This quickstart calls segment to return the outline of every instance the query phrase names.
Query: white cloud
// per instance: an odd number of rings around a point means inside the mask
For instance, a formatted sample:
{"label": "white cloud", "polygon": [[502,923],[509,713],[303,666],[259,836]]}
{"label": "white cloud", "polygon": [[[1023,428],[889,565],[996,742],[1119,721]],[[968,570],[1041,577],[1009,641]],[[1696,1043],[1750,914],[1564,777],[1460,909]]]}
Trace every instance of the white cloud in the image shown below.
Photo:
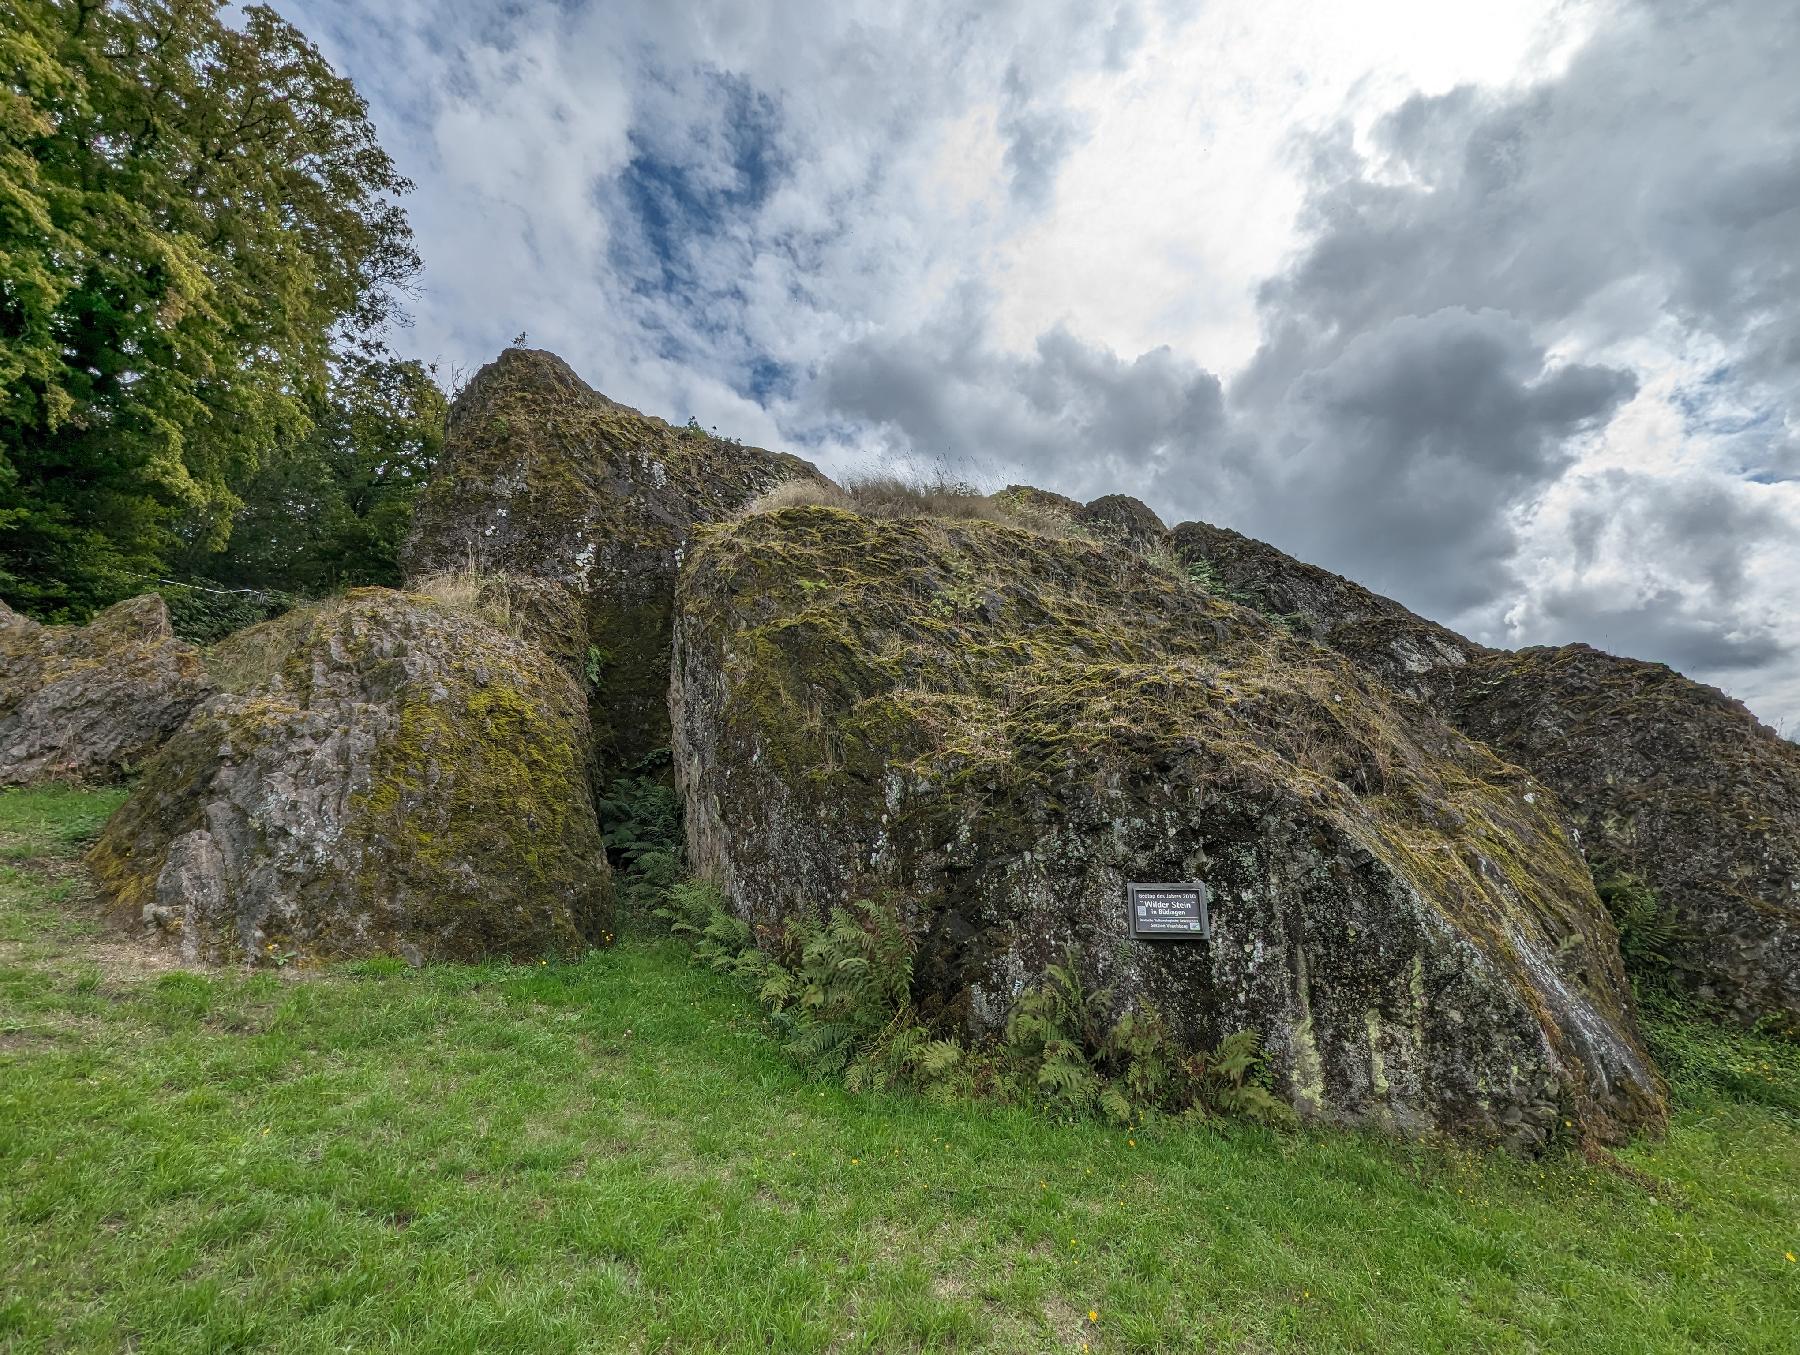
{"label": "white cloud", "polygon": [[999,0],[995,3],[581,3],[577,0],[276,0],[368,94],[385,142],[421,188],[409,206],[428,269],[409,350],[472,367],[524,329],[616,398],[840,464],[859,451],[950,456],[1076,492],[1134,491],[1168,516],[1198,515],[1260,533],[1496,641],[1591,639],[1681,663],[1799,725],[1800,296],[1790,242],[1800,231],[1800,54],[1782,0],[1541,0],[1473,7],[1412,0],[1350,6],[1303,0]]}

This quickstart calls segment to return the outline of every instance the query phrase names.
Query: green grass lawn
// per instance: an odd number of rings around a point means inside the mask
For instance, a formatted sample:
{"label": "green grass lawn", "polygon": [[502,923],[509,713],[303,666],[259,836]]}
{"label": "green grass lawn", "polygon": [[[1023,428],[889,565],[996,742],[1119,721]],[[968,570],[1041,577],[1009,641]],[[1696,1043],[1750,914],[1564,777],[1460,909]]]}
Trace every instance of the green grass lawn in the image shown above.
{"label": "green grass lawn", "polygon": [[1673,1132],[1621,1154],[1654,1188],[1568,1155],[1530,1162],[1332,1134],[1168,1127],[1134,1135],[989,1107],[944,1108],[901,1095],[856,1097],[798,1076],[764,1033],[752,999],[663,940],[637,939],[569,964],[425,969],[375,962],[322,972],[192,973],[164,970],[95,925],[74,858],[120,797],[109,792],[0,793],[0,1350],[855,1351],[981,1349],[1019,1351],[1353,1350],[1796,1351],[1800,1342],[1800,1059],[1791,1045],[1671,1030],[1683,1053]]}

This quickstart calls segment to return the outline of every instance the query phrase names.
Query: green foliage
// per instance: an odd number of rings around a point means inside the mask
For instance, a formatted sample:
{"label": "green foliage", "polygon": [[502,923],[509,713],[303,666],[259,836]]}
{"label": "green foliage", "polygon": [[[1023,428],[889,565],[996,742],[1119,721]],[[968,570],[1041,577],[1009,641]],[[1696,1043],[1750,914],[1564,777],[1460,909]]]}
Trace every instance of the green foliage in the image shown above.
{"label": "green foliage", "polygon": [[1161,1112],[1197,1118],[1223,1114],[1271,1125],[1292,1125],[1294,1113],[1268,1089],[1258,1032],[1245,1031],[1226,1036],[1214,1050],[1183,1053],[1175,1045],[1162,1014],[1148,1004],[1130,1009],[1111,1020],[1112,999],[1108,991],[1088,992],[1081,981],[1078,958],[1072,951],[1061,964],[1049,965],[1039,982],[1020,997],[1008,1022],[999,1061],[1020,1096],[1037,1101],[1058,1116],[1074,1118],[1098,1113],[1118,1123],[1130,1123]]}
{"label": "green foliage", "polygon": [[191,543],[182,553],[177,567],[190,577],[228,579],[240,587],[317,596],[360,585],[399,586],[403,580],[398,555],[411,527],[414,499],[428,479],[441,448],[447,412],[445,397],[428,369],[417,362],[351,355],[333,364],[327,389],[308,404],[309,431],[297,441],[274,448],[262,466],[234,489],[239,500],[222,550],[208,545],[218,535],[191,521],[184,533]]}
{"label": "green foliage", "polygon": [[861,901],[835,909],[821,924],[792,918],[770,950],[759,949],[748,925],[728,912],[715,886],[687,883],[674,888],[664,912],[676,933],[692,940],[698,960],[751,984],[793,1061],[815,1076],[841,1076],[850,1090],[863,1091],[909,1081],[925,1086],[949,1075],[962,1054],[955,1042],[932,1039],[911,1008],[912,967],[915,943],[893,906],[885,900]]}
{"label": "green foliage", "polygon": [[160,581],[156,590],[165,600],[173,629],[182,638],[198,644],[212,644],[237,631],[284,614],[300,601],[294,595],[282,591],[247,588],[223,588],[211,583]]}
{"label": "green foliage", "polygon": [[1668,1080],[1676,1101],[1690,1105],[1739,1103],[1774,1108],[1800,1120],[1800,1041],[1773,1032],[1751,1031],[1722,1020],[1689,997],[1669,990],[1647,994],[1639,1015],[1653,1057]]}
{"label": "green foliage", "polygon": [[1030,1105],[1069,1122],[1101,1116],[1126,1125],[1159,1113],[1235,1116],[1269,1125],[1291,1126],[1294,1114],[1268,1088],[1256,1032],[1230,1035],[1214,1051],[1180,1052],[1159,1012],[1147,1005],[1112,1018],[1110,993],[1086,991],[1075,954],[1053,965],[1017,999],[1001,1040],[974,1049],[935,1033],[911,1000],[915,942],[893,900],[883,897],[836,908],[823,923],[791,918],[774,941],[760,947],[750,926],[727,910],[717,886],[687,882],[674,886],[660,915],[694,945],[696,960],[753,986],[791,1058],[814,1076],[840,1076],[852,1092],[906,1085],[937,1099],[984,1097]]}
{"label": "green foliage", "polygon": [[669,891],[680,879],[684,846],[683,814],[680,799],[669,779],[670,753],[667,748],[655,750],[614,781],[596,803],[609,858],[617,880],[619,905],[626,918],[647,919],[664,906]]}
{"label": "green foliage", "polygon": [[371,337],[397,316],[396,299],[419,265],[397,197],[409,187],[378,144],[363,101],[298,30],[264,4],[232,12],[216,0],[0,0],[0,220],[0,593],[43,619],[77,619],[165,574],[178,551],[223,549],[244,482],[306,438],[337,362],[375,350]]}
{"label": "green foliage", "polygon": [[1653,994],[1667,994],[1675,992],[1676,953],[1687,938],[1671,910],[1665,907],[1652,887],[1635,874],[1607,866],[1598,866],[1594,872],[1596,891],[1608,910],[1618,931],[1620,950],[1628,976],[1642,1000]]}

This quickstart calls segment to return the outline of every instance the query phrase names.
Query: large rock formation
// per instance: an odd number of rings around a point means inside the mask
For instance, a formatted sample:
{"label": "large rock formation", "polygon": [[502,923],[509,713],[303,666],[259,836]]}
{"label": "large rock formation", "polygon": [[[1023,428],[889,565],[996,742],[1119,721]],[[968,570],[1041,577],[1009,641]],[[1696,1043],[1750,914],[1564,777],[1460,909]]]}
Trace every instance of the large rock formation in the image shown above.
{"label": "large rock formation", "polygon": [[667,743],[666,698],[674,585],[678,565],[694,523],[724,518],[784,480],[821,477],[807,462],[667,424],[609,400],[586,385],[561,359],[542,351],[512,348],[479,372],[452,407],[445,448],[418,512],[404,565],[412,582],[445,570],[493,571],[549,579],[573,590],[584,608],[591,671],[599,680],[592,707],[599,766],[617,768]]}
{"label": "large rock formation", "polygon": [[[975,522],[881,521],[816,506],[763,514],[705,532],[682,577],[672,708],[692,861],[722,884],[732,907],[764,933],[786,916],[885,890],[903,899],[922,940],[916,979],[941,1019],[978,1031],[997,1029],[1021,988],[1073,944],[1092,982],[1159,1006],[1183,1038],[1205,1045],[1240,1028],[1262,1033],[1282,1092],[1309,1118],[1539,1145],[1567,1119],[1597,1138],[1660,1121],[1663,1099],[1631,1018],[1613,930],[1550,796],[1535,782],[1342,660],[1113,546]],[[1211,943],[1155,943],[1128,938],[1124,883],[1201,877],[1213,886]]]}
{"label": "large rock formation", "polygon": [[38,625],[0,604],[0,784],[19,784],[46,778],[114,780],[147,759],[211,689],[197,649],[175,638],[163,599],[149,595],[115,604],[84,627]]}
{"label": "large rock formation", "polygon": [[1742,704],[1663,665],[1618,658],[1580,644],[1481,654],[1457,677],[1449,709],[1452,720],[1552,786],[1572,817],[1600,874],[1631,874],[1651,883],[1675,927],[1667,949],[1675,977],[1704,1001],[1746,1023],[1765,1021],[1800,1035],[1800,749],[1760,723]]}
{"label": "large rock formation", "polygon": [[213,655],[224,690],[199,707],[147,768],[133,795],[109,823],[90,860],[122,918],[173,937],[188,958],[225,961],[395,953],[417,961],[570,951],[606,938],[611,928],[611,883],[585,773],[589,723],[580,686],[555,660],[470,610],[391,590],[364,589],[238,633]]}
{"label": "large rock formation", "polygon": [[1280,616],[1446,716],[1461,729],[1529,770],[1554,790],[1578,827],[1597,870],[1635,874],[1653,887],[1674,923],[1673,975],[1695,993],[1745,1022],[1767,1021],[1800,1033],[1800,749],[1758,722],[1743,705],[1662,665],[1608,655],[1583,644],[1508,652],[1479,645],[1366,589],[1229,530],[1193,522],[1177,528],[1171,540],[1180,558],[1212,575],[1221,589]]}

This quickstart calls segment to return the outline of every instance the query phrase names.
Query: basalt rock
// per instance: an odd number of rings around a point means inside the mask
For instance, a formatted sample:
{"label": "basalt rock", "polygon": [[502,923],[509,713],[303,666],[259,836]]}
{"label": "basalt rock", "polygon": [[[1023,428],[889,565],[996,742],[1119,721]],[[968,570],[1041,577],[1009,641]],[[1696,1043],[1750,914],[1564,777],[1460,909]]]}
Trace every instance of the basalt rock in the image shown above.
{"label": "basalt rock", "polygon": [[[683,572],[672,707],[677,775],[685,793],[690,859],[765,938],[789,916],[880,893],[900,900],[921,940],[916,992],[935,1020],[976,1035],[998,1030],[1019,993],[1072,946],[1090,983],[1161,1010],[1181,1039],[1208,1046],[1238,1029],[1261,1032],[1282,1094],[1310,1119],[1540,1146],[1567,1121],[1600,1140],[1662,1120],[1663,1097],[1634,1025],[1614,932],[1572,838],[1543,787],[1343,660],[1117,546],[980,522],[880,521],[829,508],[802,506],[706,530]],[[1144,942],[1128,936],[1124,884],[1199,877],[1213,887],[1210,943]]]}
{"label": "basalt rock", "polygon": [[1579,828],[1600,875],[1633,875],[1652,885],[1673,926],[1665,955],[1675,977],[1704,1002],[1748,1024],[1765,1021],[1800,1035],[1800,748],[1759,723],[1744,705],[1663,665],[1619,658],[1578,644],[1485,654],[1458,675],[1449,709],[1455,722],[1552,786]]}
{"label": "basalt rock", "polygon": [[1169,530],[1153,510],[1137,498],[1118,494],[1102,496],[1084,504],[1061,494],[1025,485],[1011,485],[994,496],[1001,505],[1019,517],[1022,525],[1048,521],[1065,523],[1084,534],[1143,553],[1162,547],[1168,540]]}
{"label": "basalt rock", "polygon": [[1140,500],[1130,496],[1114,494],[1096,498],[1080,508],[1075,515],[1075,521],[1102,539],[1139,551],[1148,551],[1162,545],[1168,536],[1168,529],[1155,512]]}
{"label": "basalt rock", "polygon": [[1231,531],[1193,522],[1177,528],[1172,541],[1179,558],[1212,574],[1220,589],[1288,621],[1435,710],[1551,786],[1569,813],[1598,872],[1632,874],[1652,886],[1668,916],[1673,977],[1702,999],[1747,1023],[1764,1021],[1800,1033],[1800,748],[1759,723],[1742,704],[1663,665],[1612,656],[1585,645],[1506,651],[1481,646],[1349,581]]}
{"label": "basalt rock", "polygon": [[1300,561],[1267,544],[1226,529],[1192,521],[1180,525],[1171,533],[1170,546],[1181,561],[1200,570],[1213,590],[1278,619],[1293,630],[1344,653],[1400,693],[1442,708],[1460,670],[1473,660],[1496,653],[1349,580]]}
{"label": "basalt rock", "polygon": [[613,891],[584,768],[589,736],[583,690],[555,659],[469,609],[386,589],[363,589],[239,633],[212,656],[225,689],[199,707],[150,764],[90,857],[120,919],[170,937],[188,958],[221,962],[397,953],[415,962],[568,952],[608,938]]}
{"label": "basalt rock", "polygon": [[471,570],[537,577],[568,587],[583,607],[583,667],[596,681],[592,709],[599,770],[616,769],[667,743],[666,697],[675,572],[695,524],[728,516],[779,483],[796,478],[822,479],[808,462],[671,425],[611,401],[585,384],[561,359],[541,351],[513,347],[480,371],[453,405],[443,455],[421,503],[403,564],[412,583],[442,571]]}
{"label": "basalt rock", "polygon": [[114,605],[84,627],[40,625],[0,605],[0,784],[20,784],[41,779],[114,780],[147,759],[211,690],[198,650],[174,637],[164,600],[149,594]]}

